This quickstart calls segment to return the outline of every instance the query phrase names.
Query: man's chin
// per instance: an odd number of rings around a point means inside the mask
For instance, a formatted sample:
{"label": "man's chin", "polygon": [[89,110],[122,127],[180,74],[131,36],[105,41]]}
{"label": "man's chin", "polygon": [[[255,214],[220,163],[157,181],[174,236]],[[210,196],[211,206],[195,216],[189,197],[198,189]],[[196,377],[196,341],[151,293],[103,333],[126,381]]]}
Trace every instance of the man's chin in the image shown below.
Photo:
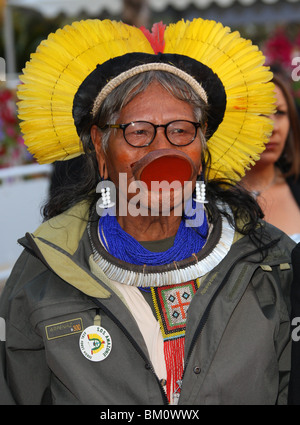
{"label": "man's chin", "polygon": [[181,216],[183,211],[183,199],[182,190],[178,190],[171,193],[167,193],[162,191],[150,191],[144,199],[140,197],[138,205],[133,202],[129,202],[128,211],[134,213],[131,215],[137,215],[137,210],[141,216],[159,216],[168,217],[173,215],[177,216]]}

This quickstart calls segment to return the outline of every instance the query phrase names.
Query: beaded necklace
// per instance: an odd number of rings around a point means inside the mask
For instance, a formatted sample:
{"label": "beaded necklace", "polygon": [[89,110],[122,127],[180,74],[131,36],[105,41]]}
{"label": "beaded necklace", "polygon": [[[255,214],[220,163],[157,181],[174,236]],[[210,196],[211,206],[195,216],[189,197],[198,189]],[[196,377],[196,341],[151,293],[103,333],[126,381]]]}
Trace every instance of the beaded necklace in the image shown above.
{"label": "beaded necklace", "polygon": [[110,254],[119,259],[137,265],[163,265],[188,258],[194,253],[198,253],[205,244],[208,231],[208,224],[205,214],[203,222],[198,228],[187,227],[183,219],[176,234],[173,246],[167,250],[162,252],[154,252],[150,251],[144,247],[135,239],[121,228],[115,216],[105,215],[100,218],[99,223],[99,233],[101,241],[104,246]]}

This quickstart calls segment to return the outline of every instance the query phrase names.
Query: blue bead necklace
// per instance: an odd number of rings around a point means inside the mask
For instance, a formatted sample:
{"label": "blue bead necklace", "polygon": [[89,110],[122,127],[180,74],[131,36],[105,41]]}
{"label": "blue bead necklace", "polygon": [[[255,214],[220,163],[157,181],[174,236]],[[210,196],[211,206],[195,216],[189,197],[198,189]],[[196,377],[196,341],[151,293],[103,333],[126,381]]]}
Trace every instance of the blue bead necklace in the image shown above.
{"label": "blue bead necklace", "polygon": [[187,226],[183,218],[181,222],[175,238],[173,246],[162,252],[154,252],[150,251],[144,247],[135,239],[121,228],[115,216],[107,214],[100,217],[99,224],[99,233],[102,243],[109,253],[119,259],[137,265],[163,265],[171,263],[174,261],[180,261],[190,257],[194,253],[198,253],[202,248],[206,241],[208,230],[208,225],[205,213],[204,215],[203,222],[199,227],[191,227]]}

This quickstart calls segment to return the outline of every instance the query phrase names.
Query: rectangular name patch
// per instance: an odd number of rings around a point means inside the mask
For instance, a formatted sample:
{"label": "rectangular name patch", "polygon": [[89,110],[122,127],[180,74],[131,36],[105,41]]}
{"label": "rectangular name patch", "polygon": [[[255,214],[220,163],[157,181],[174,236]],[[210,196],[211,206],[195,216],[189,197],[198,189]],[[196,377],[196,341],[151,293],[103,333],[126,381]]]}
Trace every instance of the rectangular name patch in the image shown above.
{"label": "rectangular name patch", "polygon": [[49,340],[67,336],[77,333],[82,332],[83,328],[82,319],[80,318],[75,318],[77,319],[73,319],[66,321],[57,323],[49,325],[45,327],[47,339]]}

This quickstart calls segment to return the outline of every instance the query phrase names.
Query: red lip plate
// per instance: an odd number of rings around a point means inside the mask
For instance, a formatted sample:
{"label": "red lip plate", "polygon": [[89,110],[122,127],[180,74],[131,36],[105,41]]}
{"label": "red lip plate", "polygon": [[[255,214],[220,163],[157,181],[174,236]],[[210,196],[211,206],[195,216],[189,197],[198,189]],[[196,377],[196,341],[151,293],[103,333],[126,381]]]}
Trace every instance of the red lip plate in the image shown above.
{"label": "red lip plate", "polygon": [[174,181],[179,181],[183,187],[184,182],[189,181],[191,177],[192,171],[191,166],[188,161],[183,158],[177,157],[167,156],[163,156],[154,160],[147,165],[143,170],[140,176],[140,180],[146,183],[149,189],[151,186],[151,182],[156,181],[160,182],[165,181],[169,182],[170,184]]}

